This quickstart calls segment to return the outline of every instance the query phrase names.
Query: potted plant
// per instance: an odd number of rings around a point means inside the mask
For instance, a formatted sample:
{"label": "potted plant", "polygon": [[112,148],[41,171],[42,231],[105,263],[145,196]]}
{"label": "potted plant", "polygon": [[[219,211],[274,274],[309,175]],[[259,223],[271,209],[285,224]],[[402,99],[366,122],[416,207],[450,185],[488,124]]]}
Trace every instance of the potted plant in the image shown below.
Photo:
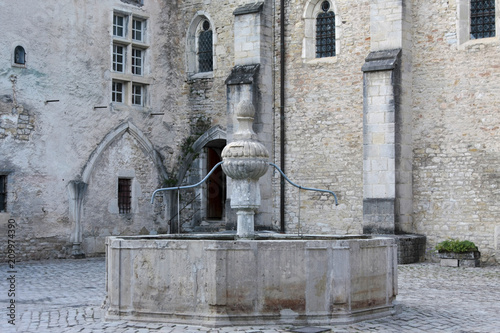
{"label": "potted plant", "polygon": [[458,267],[480,267],[480,253],[477,247],[473,242],[466,240],[461,241],[457,239],[449,239],[436,244],[436,250],[438,251],[437,255],[440,259],[441,266]]}

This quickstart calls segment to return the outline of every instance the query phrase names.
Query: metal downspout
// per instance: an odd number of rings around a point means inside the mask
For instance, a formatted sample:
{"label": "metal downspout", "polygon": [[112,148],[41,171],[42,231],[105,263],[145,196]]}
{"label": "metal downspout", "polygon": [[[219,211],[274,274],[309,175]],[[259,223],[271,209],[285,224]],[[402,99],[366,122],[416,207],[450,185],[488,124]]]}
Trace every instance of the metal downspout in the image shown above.
{"label": "metal downspout", "polygon": [[[283,172],[285,171],[285,115],[284,111],[285,109],[285,0],[280,0],[280,167]],[[281,176],[280,189],[280,232],[285,234],[285,180],[283,176]]]}

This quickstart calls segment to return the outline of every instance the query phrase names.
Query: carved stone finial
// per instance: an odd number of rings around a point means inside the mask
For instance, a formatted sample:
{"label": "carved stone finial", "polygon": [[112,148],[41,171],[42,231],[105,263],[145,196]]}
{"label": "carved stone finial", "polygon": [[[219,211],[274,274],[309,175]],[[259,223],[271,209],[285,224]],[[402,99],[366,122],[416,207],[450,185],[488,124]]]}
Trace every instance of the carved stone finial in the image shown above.
{"label": "carved stone finial", "polygon": [[269,153],[265,146],[257,141],[257,137],[252,127],[255,113],[255,109],[250,100],[242,100],[236,107],[235,113],[238,121],[238,129],[234,135],[235,140],[227,145],[222,152],[222,156],[224,163],[222,165],[223,170],[233,181],[233,186],[231,200],[231,207],[238,210],[237,235],[242,238],[249,238],[253,237],[254,231],[254,212],[260,205],[260,190],[258,182],[259,178],[265,174],[268,168]]}

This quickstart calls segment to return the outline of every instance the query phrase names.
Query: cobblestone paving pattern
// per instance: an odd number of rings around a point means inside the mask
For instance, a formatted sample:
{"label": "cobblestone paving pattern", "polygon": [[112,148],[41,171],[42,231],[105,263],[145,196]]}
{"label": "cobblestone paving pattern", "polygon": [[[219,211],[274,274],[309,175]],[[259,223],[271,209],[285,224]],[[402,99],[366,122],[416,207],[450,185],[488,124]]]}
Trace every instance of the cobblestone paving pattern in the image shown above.
{"label": "cobblestone paving pattern", "polygon": [[[5,263],[1,263],[0,294],[0,332],[45,333],[74,332],[89,333],[93,332],[132,333],[222,333],[237,332],[256,333],[289,332],[297,327],[290,326],[205,328],[197,326],[120,321],[104,322],[101,306],[105,295],[105,269],[103,257],[78,260],[57,260],[21,263],[16,265],[16,315],[15,326],[9,324],[7,315],[9,302],[8,291],[10,287],[8,268]],[[482,333],[500,332],[500,266],[495,266],[476,268],[457,268],[441,267],[433,262],[422,264],[400,265],[398,269],[399,277],[398,313],[394,316],[347,325],[324,327],[329,332],[437,332]]]}

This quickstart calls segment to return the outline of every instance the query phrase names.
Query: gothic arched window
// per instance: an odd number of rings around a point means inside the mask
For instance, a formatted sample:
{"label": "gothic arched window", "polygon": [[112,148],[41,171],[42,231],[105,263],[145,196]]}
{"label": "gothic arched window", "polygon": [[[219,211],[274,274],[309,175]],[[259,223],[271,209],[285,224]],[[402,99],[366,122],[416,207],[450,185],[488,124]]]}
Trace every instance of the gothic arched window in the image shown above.
{"label": "gothic arched window", "polygon": [[316,58],[331,57],[336,55],[335,41],[336,43],[335,28],[335,13],[330,10],[330,3],[327,1],[323,1],[321,4],[321,8],[322,12],[319,13],[316,19]]}
{"label": "gothic arched window", "polygon": [[208,72],[213,71],[213,43],[212,32],[209,20],[204,20],[201,24],[201,30],[198,36],[198,72]]}

